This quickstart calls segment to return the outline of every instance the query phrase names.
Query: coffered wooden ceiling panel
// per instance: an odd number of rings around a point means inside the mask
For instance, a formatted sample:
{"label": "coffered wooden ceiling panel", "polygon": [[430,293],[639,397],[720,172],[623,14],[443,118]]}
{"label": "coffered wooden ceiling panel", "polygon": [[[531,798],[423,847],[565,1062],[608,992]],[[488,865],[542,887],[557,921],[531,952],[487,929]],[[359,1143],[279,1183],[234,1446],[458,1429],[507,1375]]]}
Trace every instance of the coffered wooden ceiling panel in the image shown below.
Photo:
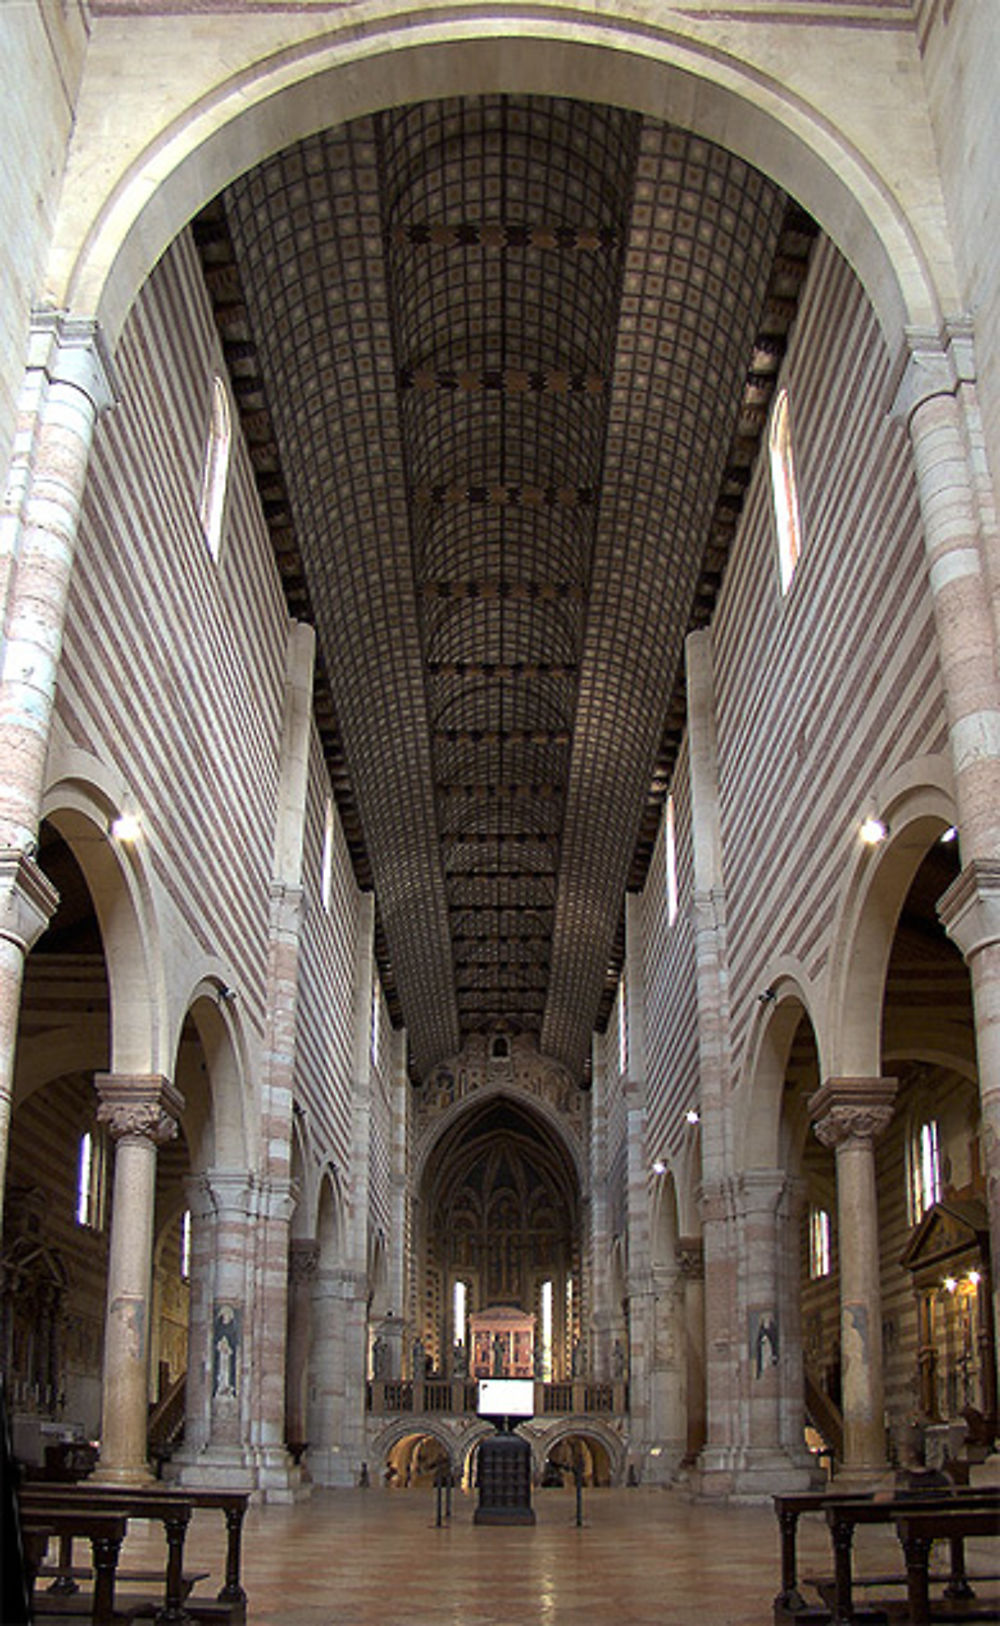
{"label": "coffered wooden ceiling panel", "polygon": [[[813,228],[762,175],[710,143],[622,110],[555,99],[492,96],[419,104],[316,135],[250,171],[195,223],[211,292],[272,494],[270,517],[291,606],[316,620],[322,672],[320,722],[360,876],[375,883],[382,972],[419,1076],[455,1052],[474,1031],[525,1032],[583,1079],[594,1025],[606,1017],[624,896],[648,848],[676,749],[683,636],[710,611],[790,322]],[[775,318],[775,279],[783,269],[792,292]]]}

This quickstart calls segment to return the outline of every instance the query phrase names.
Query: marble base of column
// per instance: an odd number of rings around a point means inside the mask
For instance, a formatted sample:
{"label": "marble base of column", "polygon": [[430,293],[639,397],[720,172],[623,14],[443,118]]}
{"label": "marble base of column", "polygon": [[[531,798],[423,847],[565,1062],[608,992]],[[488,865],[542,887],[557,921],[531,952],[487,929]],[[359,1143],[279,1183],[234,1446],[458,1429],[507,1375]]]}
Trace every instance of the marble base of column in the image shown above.
{"label": "marble base of column", "polygon": [[308,1499],[312,1492],[312,1483],[305,1478],[301,1465],[294,1464],[290,1455],[284,1445],[259,1445],[254,1451],[256,1467],[256,1484],[262,1500],[271,1503],[288,1505]]}

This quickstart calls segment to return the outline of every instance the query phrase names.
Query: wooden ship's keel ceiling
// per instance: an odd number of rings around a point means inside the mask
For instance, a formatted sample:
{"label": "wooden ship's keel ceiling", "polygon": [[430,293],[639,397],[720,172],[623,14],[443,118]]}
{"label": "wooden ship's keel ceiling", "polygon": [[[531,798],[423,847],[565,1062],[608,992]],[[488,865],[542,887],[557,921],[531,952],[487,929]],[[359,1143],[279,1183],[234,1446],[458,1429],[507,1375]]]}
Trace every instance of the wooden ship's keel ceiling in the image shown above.
{"label": "wooden ship's keel ceiling", "polygon": [[292,613],[315,621],[318,637],[317,717],[358,879],[376,890],[380,970],[394,1020],[406,1022],[416,1077],[455,1053],[476,1032],[526,1033],[584,1082],[592,1029],[606,1022],[621,964],[623,892],[642,885],[683,727],[683,637],[709,617],[757,449],[816,228],[767,179],[719,147],[632,112],[563,100],[496,96],[418,104],[321,133],[258,165],[196,219],[195,233]]}

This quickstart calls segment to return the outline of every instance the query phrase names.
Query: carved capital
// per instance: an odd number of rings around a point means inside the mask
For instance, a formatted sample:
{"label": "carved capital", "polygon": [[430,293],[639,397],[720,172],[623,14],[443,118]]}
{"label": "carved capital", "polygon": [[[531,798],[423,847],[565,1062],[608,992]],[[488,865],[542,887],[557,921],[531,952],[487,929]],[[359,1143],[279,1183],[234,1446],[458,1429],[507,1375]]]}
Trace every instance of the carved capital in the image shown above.
{"label": "carved capital", "polygon": [[35,861],[19,849],[8,848],[0,850],[0,937],[15,944],[24,954],[28,953],[42,934],[58,906],[59,894]]}
{"label": "carved capital", "polygon": [[106,1123],[113,1139],[134,1138],[147,1139],[156,1146],[177,1137],[178,1123],[184,1104],[183,1096],[168,1079],[161,1075],[130,1075],[96,1074],[94,1082],[100,1098],[97,1114],[98,1121]]}
{"label": "carved capital", "polygon": [[891,1119],[899,1081],[892,1078],[844,1078],[827,1080],[809,1100],[808,1107],[816,1137],[826,1146],[836,1148],[851,1142],[873,1142],[887,1127]]}
{"label": "carved capital", "polygon": [[302,924],[304,912],[304,892],[302,887],[275,881],[270,884],[270,925],[272,935],[294,940],[298,938]]}
{"label": "carved capital", "polygon": [[676,1255],[681,1276],[687,1281],[704,1281],[704,1251],[702,1239],[698,1237],[679,1237],[676,1246]]}
{"label": "carved capital", "polygon": [[204,1188],[215,1215],[227,1214],[242,1217],[248,1213],[249,1182],[247,1173],[243,1171],[218,1169],[209,1169],[203,1174]]}
{"label": "carved capital", "polygon": [[319,1243],[313,1239],[293,1239],[290,1245],[289,1260],[289,1275],[292,1286],[300,1286],[312,1282],[316,1276],[319,1259]]}
{"label": "carved capital", "polygon": [[1000,943],[1000,860],[978,858],[969,862],[957,878],[938,901],[937,912],[945,929],[967,961],[982,949]]}

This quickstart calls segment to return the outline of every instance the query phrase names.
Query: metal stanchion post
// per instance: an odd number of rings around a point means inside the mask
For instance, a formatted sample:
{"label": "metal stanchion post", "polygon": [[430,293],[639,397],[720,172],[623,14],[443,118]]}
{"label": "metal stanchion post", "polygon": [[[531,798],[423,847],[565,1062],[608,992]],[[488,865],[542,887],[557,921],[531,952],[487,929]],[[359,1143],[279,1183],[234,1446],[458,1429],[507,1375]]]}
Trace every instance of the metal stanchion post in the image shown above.
{"label": "metal stanchion post", "polygon": [[583,1523],[582,1512],[582,1500],[583,1478],[582,1468],[578,1462],[574,1467],[574,1476],[576,1496],[576,1526],[581,1528]]}

